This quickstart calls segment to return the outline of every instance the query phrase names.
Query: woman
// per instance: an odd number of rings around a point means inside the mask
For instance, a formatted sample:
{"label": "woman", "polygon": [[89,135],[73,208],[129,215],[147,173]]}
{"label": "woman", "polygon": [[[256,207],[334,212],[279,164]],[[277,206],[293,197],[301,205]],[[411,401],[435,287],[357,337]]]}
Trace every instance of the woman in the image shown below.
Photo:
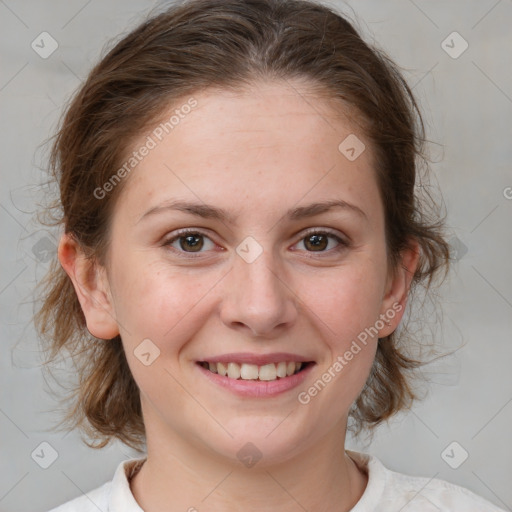
{"label": "woman", "polygon": [[412,370],[422,363],[402,352],[404,339],[396,334],[413,287],[424,283],[428,287],[441,270],[448,270],[449,252],[440,221],[428,224],[415,195],[416,159],[422,152],[423,127],[414,97],[392,61],[365,43],[346,20],[326,7],[300,0],[197,0],[181,3],[146,21],[118,43],[96,66],[70,104],[53,148],[52,167],[60,187],[62,236],[56,264],[46,280],[46,299],[36,321],[53,358],[62,347],[70,350],[79,374],[75,406],[67,417],[104,447],[113,437],[148,453],[120,464],[111,482],[54,510],[59,512],[76,511],[250,510],[427,511],[433,510],[492,511],[500,510],[468,490],[441,480],[407,476],[387,470],[375,457],[344,449],[347,430],[371,429],[412,403]]}

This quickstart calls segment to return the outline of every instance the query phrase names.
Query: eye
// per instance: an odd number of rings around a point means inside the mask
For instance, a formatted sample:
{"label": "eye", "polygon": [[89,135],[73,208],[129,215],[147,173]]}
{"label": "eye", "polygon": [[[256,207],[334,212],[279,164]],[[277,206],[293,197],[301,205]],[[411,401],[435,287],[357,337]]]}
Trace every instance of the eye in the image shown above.
{"label": "eye", "polygon": [[[308,252],[331,253],[336,253],[348,247],[349,243],[330,230],[326,230],[312,229],[307,232],[305,237],[300,240],[299,244],[302,243]],[[337,245],[333,248],[327,249],[330,239],[335,241]]]}
{"label": "eye", "polygon": [[209,241],[211,245],[209,248],[207,243],[206,245],[206,249],[210,248],[211,250],[216,245],[203,233],[197,230],[188,229],[184,229],[179,231],[172,237],[166,240],[163,244],[164,246],[169,247],[178,252],[183,253],[200,253],[205,246],[205,240]]}
{"label": "eye", "polygon": [[[182,255],[191,255],[185,257],[197,257],[193,254],[200,254],[203,249],[215,249],[215,243],[204,233],[198,230],[192,229],[182,229],[164,242],[163,246],[168,247]],[[348,247],[350,244],[335,233],[327,229],[320,229],[316,228],[308,231],[298,244],[303,243],[307,252],[326,253],[330,254],[340,252]],[[334,248],[328,249],[331,239],[337,244]],[[208,245],[205,241],[210,242],[210,248]]]}

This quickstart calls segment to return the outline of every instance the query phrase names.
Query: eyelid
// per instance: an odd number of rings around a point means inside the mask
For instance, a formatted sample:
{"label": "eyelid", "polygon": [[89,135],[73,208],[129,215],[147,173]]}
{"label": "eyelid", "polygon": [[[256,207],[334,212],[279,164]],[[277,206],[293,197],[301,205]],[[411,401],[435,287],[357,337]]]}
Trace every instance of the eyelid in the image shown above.
{"label": "eyelid", "polygon": [[[203,229],[195,228],[183,228],[177,230],[173,232],[171,236],[165,236],[162,243],[164,245],[169,245],[173,243],[177,240],[188,235],[200,235],[210,240],[215,243],[208,231]],[[193,254],[192,252],[188,254]]]}
{"label": "eyelid", "polygon": [[309,228],[305,231],[301,232],[299,240],[293,245],[295,245],[301,242],[310,234],[316,234],[318,233],[325,234],[333,238],[338,242],[338,246],[327,251],[304,251],[305,257],[314,259],[331,257],[334,255],[338,255],[352,246],[351,240],[345,235],[340,234],[338,231],[330,228],[315,227],[313,228]]}
{"label": "eyelid", "polygon": [[301,233],[302,237],[301,240],[309,234],[318,233],[324,233],[336,237],[345,243],[349,243],[348,237],[342,234],[338,231],[330,228],[316,227],[312,228],[309,228],[302,232]]}
{"label": "eyelid", "polygon": [[[348,248],[351,244],[350,240],[344,235],[342,235],[337,231],[330,228],[317,227],[313,227],[300,232],[300,238],[293,244],[296,245],[302,241],[310,234],[315,234],[320,233],[328,235],[336,239],[339,243],[339,247],[326,251],[319,251],[316,253],[322,257],[322,255],[330,255],[344,249]],[[181,237],[183,237],[189,234],[196,234],[207,238],[214,243],[215,242],[204,228],[182,228],[173,233],[171,237],[165,238],[162,245],[165,247],[169,246]],[[173,248],[170,250],[177,251],[180,255],[184,255],[185,258],[192,258],[190,259],[200,258],[201,252],[195,253],[194,252],[178,251]],[[304,251],[310,255],[309,257],[314,257],[315,251]]]}

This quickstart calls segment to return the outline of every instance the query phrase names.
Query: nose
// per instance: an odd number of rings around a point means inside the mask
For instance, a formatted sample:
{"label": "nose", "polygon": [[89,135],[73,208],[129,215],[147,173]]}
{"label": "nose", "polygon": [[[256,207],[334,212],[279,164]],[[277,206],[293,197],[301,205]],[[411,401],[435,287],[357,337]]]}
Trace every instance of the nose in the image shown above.
{"label": "nose", "polygon": [[290,328],[296,320],[298,315],[297,306],[298,301],[287,278],[284,270],[276,263],[270,250],[265,250],[253,261],[249,263],[237,254],[231,270],[224,280],[223,294],[221,308],[221,321],[230,328],[250,332],[251,336],[268,338],[282,334],[283,329]]}

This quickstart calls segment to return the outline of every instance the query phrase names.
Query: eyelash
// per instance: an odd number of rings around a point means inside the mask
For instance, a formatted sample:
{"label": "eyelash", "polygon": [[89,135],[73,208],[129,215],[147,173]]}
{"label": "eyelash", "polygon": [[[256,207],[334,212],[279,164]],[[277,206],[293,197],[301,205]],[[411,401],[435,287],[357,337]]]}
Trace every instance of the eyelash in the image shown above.
{"label": "eyelash", "polygon": [[[350,243],[347,241],[339,237],[336,233],[329,229],[325,228],[326,229],[311,228],[305,232],[303,236],[299,241],[300,242],[307,238],[309,236],[315,234],[320,234],[327,235],[331,238],[334,238],[339,245],[335,248],[327,251],[317,251],[321,258],[323,254],[331,255],[333,253],[338,253],[350,247]],[[190,228],[186,228],[181,230],[177,231],[175,235],[165,241],[162,245],[180,254],[180,256],[184,255],[183,257],[192,259],[199,258],[202,253],[191,253],[170,247],[175,241],[185,237],[187,235],[192,234],[202,236],[211,240],[209,236],[200,230]],[[306,252],[315,254],[315,251],[306,251]],[[316,256],[307,256],[313,258]]]}

